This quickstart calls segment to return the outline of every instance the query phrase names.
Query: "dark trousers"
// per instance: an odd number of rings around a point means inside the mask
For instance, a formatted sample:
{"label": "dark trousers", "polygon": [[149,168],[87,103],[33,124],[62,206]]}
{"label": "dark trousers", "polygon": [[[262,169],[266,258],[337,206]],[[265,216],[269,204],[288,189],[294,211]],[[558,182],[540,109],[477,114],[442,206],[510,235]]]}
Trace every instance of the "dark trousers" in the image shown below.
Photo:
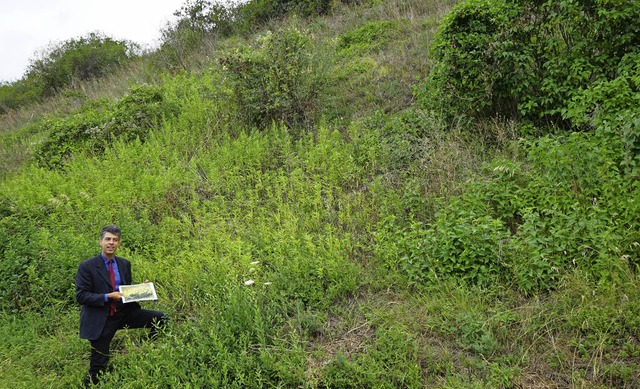
{"label": "dark trousers", "polygon": [[107,368],[110,355],[110,344],[117,330],[125,328],[151,328],[150,333],[151,337],[155,337],[158,328],[162,326],[167,321],[167,317],[162,312],[150,310],[136,309],[116,312],[113,317],[108,318],[99,339],[91,340],[91,349],[89,375],[91,380],[95,383],[99,374]]}

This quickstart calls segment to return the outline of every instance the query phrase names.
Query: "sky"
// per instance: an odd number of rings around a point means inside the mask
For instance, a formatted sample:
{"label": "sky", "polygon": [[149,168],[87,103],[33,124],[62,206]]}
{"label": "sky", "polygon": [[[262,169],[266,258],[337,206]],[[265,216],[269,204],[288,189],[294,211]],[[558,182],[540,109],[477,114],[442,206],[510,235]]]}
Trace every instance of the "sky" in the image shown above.
{"label": "sky", "polygon": [[161,37],[160,30],[170,21],[174,20],[173,14],[184,4],[186,0],[29,0],[0,0],[0,81],[12,82],[23,77],[30,62],[40,52],[52,43],[58,43],[88,35],[92,32],[99,32],[108,37],[118,40],[129,40],[146,47],[153,47],[158,44]]}

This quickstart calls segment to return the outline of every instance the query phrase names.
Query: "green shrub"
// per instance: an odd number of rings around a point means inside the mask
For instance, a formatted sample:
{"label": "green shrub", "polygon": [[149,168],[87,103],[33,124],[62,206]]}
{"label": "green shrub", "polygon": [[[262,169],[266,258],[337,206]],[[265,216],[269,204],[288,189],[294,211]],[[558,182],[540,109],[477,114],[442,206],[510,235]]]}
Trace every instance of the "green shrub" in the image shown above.
{"label": "green shrub", "polygon": [[521,116],[537,124],[580,125],[588,121],[588,115],[596,113],[610,117],[637,101],[637,59],[640,39],[637,33],[640,21],[640,9],[632,1],[555,1],[505,0],[499,1],[471,0],[459,4],[445,17],[434,41],[433,52],[435,63],[423,88],[417,90],[417,98],[425,105],[453,116],[463,114],[473,117],[500,116],[517,118]]}
{"label": "green shrub", "polygon": [[92,155],[100,154],[116,139],[127,141],[138,139],[143,140],[151,129],[158,125],[164,116],[170,117],[176,114],[174,105],[167,102],[160,87],[140,85],[131,88],[128,95],[115,102],[101,101],[92,102],[77,114],[61,119],[49,119],[43,125],[43,130],[48,132],[48,137],[36,150],[34,156],[36,163],[40,166],[50,168],[59,168],[63,166],[78,152],[86,152]]}
{"label": "green shrub", "polygon": [[[73,279],[79,258],[82,258],[87,247],[86,243],[78,243],[71,237],[63,241],[55,227],[49,227],[44,220],[35,215],[16,214],[0,219],[0,231],[3,237],[0,241],[0,266],[3,274],[8,275],[1,280],[0,310],[16,312],[23,311],[37,311],[66,306],[72,302],[72,284],[68,281]],[[61,201],[55,198],[50,204],[55,207],[53,201]]]}
{"label": "green shrub", "polygon": [[[432,50],[432,56],[435,63],[429,74],[425,89],[417,93],[418,99],[425,105],[452,115],[487,116],[498,112],[509,117],[514,116],[519,102],[516,91],[518,87],[517,78],[521,74],[520,63],[528,61],[530,54],[517,35],[523,33],[510,28],[510,24],[515,24],[524,11],[516,2],[475,0],[459,3],[443,20],[434,39]],[[509,55],[512,51],[517,54]]]}
{"label": "green shrub", "polygon": [[160,48],[151,54],[152,64],[163,69],[188,71],[190,66],[189,58],[198,52],[207,38],[222,38],[230,35],[236,30],[236,16],[237,6],[229,3],[212,2],[204,0],[188,0],[173,14],[178,18],[176,22],[168,23],[161,31],[162,36]]}
{"label": "green shrub", "polygon": [[[402,234],[398,242],[400,253],[401,266],[413,285],[419,285],[425,281],[436,282],[443,277],[459,278],[473,284],[490,285],[503,280],[506,275],[504,271],[503,244],[508,235],[503,222],[488,215],[484,205],[474,199],[451,202],[438,216],[433,225],[426,229],[420,223],[416,223],[407,231]],[[481,209],[474,209],[476,205]]]}
{"label": "green shrub", "polygon": [[187,0],[178,11],[173,14],[181,19],[178,23],[179,28],[185,28],[201,34],[202,35],[215,33],[226,36],[233,31],[233,24],[234,14],[237,7],[229,3],[212,2],[205,0]]}
{"label": "green shrub", "polygon": [[[597,79],[590,86],[574,96],[572,100],[562,112],[563,116],[580,125],[589,125],[596,127],[603,125],[628,125],[629,121],[633,122],[633,117],[637,111],[637,107],[640,102],[640,53],[629,53],[624,55],[613,70],[614,76],[603,79]],[[628,112],[631,116],[627,121]]]}
{"label": "green shrub", "polygon": [[[91,149],[101,147],[103,147],[102,139],[99,138],[102,132],[101,130],[109,120],[108,112],[106,107],[108,103],[104,102],[104,107],[94,109],[85,113],[81,113],[62,119],[49,119],[44,121],[41,127],[42,131],[48,134],[46,139],[38,145],[34,153],[34,160],[38,166],[52,168],[60,168],[66,164],[72,158],[73,154],[81,151],[84,143],[88,142]],[[93,144],[94,139],[97,144]]]}
{"label": "green shrub", "polygon": [[201,31],[191,29],[187,22],[180,21],[173,25],[169,25],[162,29],[161,47],[150,55],[151,61],[151,67],[155,70],[159,69],[163,71],[168,69],[175,72],[187,70],[189,65],[188,60],[190,55],[197,51],[202,43],[204,36]]}
{"label": "green shrub", "polygon": [[289,14],[295,14],[305,17],[323,15],[329,12],[332,6],[332,0],[252,0],[243,4],[238,7],[239,18],[238,19],[239,25],[242,31],[252,31],[261,26],[273,20]]}
{"label": "green shrub", "polygon": [[67,88],[78,86],[79,82],[102,77],[131,62],[139,53],[139,48],[135,43],[127,41],[118,41],[95,32],[83,37],[67,40],[60,43],[53,43],[36,58],[32,60],[24,76],[20,79],[11,83],[6,82],[0,83],[0,114],[6,114],[8,110],[20,108],[56,94]]}
{"label": "green shrub", "polygon": [[42,87],[39,83],[35,82],[33,77],[25,77],[21,79],[13,82],[4,82],[0,83],[0,115],[6,114],[11,110],[15,110],[33,103],[40,101],[42,94]]}
{"label": "green shrub", "polygon": [[[622,166],[630,179],[632,180],[640,178],[640,116],[635,112],[630,112],[625,115],[620,115],[622,131],[622,138],[624,150],[624,158],[622,162]],[[610,132],[610,129],[604,124],[603,131]]]}
{"label": "green shrub", "polygon": [[443,277],[451,277],[475,284],[488,286],[497,282],[512,283],[525,293],[554,289],[565,273],[578,269],[590,275],[595,282],[613,283],[625,281],[629,267],[637,266],[637,235],[633,226],[639,208],[635,201],[639,188],[618,167],[625,156],[620,140],[613,140],[606,134],[591,135],[575,133],[561,138],[544,137],[527,144],[527,164],[516,164],[499,159],[486,166],[484,177],[470,181],[464,194],[453,199],[437,213],[435,221],[428,225],[418,222],[404,224],[398,219],[384,219],[379,237],[385,246],[388,238],[395,242],[399,255],[388,260],[395,261],[406,276],[416,285],[426,281],[436,282]]}
{"label": "green shrub", "polygon": [[30,64],[27,73],[28,78],[34,77],[40,85],[44,96],[52,96],[65,88],[75,86],[77,82],[101,77],[128,63],[131,59],[135,58],[139,49],[134,43],[125,41],[118,41],[95,32],[83,37],[68,40],[58,44],[54,44]]}
{"label": "green shrub", "polygon": [[263,128],[272,124],[271,122],[282,123],[291,128],[296,129],[313,124],[319,111],[319,95],[323,82],[323,75],[312,54],[312,41],[310,37],[297,29],[288,29],[277,33],[268,33],[258,38],[259,48],[243,47],[221,58],[220,63],[231,77],[233,85],[233,96],[237,108],[248,125]]}
{"label": "green shrub", "polygon": [[31,302],[31,295],[28,290],[27,270],[32,262],[32,258],[37,257],[38,248],[35,243],[30,237],[34,233],[35,227],[27,220],[14,217],[3,216],[0,220],[0,230],[2,233],[0,244],[0,254],[3,259],[0,263],[2,267],[2,273],[8,275],[2,279],[2,287],[0,290],[0,305],[3,309],[16,310],[21,307],[28,306]]}

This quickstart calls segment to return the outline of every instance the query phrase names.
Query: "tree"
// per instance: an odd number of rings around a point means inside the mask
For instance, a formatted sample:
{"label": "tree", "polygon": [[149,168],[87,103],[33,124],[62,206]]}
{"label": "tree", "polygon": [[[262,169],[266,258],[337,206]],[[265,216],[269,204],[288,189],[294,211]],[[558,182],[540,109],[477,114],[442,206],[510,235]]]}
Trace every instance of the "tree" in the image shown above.
{"label": "tree", "polygon": [[56,44],[52,44],[37,58],[31,61],[26,76],[37,79],[41,85],[43,97],[52,96],[62,89],[75,86],[78,82],[100,77],[110,73],[119,67],[125,64],[138,55],[139,46],[132,42],[114,40],[95,31],[84,37],[67,40]]}

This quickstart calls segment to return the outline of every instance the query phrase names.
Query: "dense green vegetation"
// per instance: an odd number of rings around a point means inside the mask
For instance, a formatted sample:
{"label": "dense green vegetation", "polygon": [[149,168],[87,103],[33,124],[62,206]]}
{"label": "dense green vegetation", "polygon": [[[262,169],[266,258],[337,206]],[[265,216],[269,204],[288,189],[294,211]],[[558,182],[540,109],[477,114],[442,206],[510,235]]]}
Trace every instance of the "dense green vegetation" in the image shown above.
{"label": "dense green vegetation", "polygon": [[6,113],[11,109],[16,109],[40,101],[44,98],[50,97],[69,87],[77,87],[80,82],[102,77],[129,63],[136,58],[140,50],[134,42],[118,41],[95,32],[89,34],[85,37],[74,38],[58,43],[53,43],[45,50],[32,60],[24,78],[14,82],[7,82],[0,84],[0,114]]}
{"label": "dense green vegetation", "polygon": [[[153,280],[160,299],[144,305],[166,311],[174,318],[157,342],[148,342],[141,330],[119,331],[114,341],[113,370],[105,375],[102,387],[149,388],[279,387],[334,388],[637,387],[640,383],[640,227],[640,120],[637,109],[640,93],[640,10],[633,1],[452,0],[343,2],[258,0],[231,7],[195,0],[178,9],[179,20],[165,29],[163,46],[100,78],[83,80],[34,105],[9,107],[0,119],[0,387],[24,388],[77,387],[87,370],[88,344],[77,337],[79,307],[75,302],[73,281],[78,262],[98,252],[98,233],[103,224],[119,223],[124,233],[120,254],[132,261],[136,281]],[[29,76],[11,85],[28,86]],[[59,59],[79,49],[68,46]]]}

